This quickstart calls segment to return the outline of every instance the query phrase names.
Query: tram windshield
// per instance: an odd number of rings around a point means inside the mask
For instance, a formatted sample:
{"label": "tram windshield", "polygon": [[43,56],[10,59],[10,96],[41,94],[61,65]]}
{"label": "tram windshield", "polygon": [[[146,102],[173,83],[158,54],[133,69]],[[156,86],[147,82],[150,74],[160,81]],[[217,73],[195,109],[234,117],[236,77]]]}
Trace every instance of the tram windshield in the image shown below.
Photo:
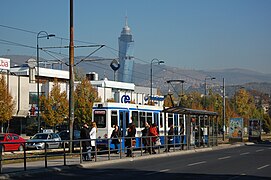
{"label": "tram windshield", "polygon": [[94,112],[94,122],[96,122],[97,128],[105,128],[106,126],[106,111],[102,110],[97,110],[95,111]]}

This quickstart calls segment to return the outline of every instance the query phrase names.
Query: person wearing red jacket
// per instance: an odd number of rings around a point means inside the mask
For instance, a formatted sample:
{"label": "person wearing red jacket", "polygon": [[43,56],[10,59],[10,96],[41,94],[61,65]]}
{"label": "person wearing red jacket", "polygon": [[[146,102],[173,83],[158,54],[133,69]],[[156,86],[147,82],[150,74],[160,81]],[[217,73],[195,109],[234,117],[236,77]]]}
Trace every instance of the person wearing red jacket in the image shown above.
{"label": "person wearing red jacket", "polygon": [[155,144],[157,137],[158,139],[157,125],[154,123],[150,126],[149,131],[149,136],[152,136],[151,141],[152,142],[151,151],[149,149],[149,153],[152,154],[156,154],[155,150],[154,149]]}

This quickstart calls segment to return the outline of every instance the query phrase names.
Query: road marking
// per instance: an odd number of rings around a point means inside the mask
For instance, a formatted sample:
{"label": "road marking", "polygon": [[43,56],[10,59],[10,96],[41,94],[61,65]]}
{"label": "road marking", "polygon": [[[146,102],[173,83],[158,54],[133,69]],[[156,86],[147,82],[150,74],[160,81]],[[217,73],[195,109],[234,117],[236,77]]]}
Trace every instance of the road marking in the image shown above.
{"label": "road marking", "polygon": [[258,169],[259,170],[267,167],[271,165],[269,164],[262,166],[256,169]]}
{"label": "road marking", "polygon": [[151,175],[160,173],[170,171],[170,169],[165,169],[163,170],[162,170],[154,172],[147,173],[146,175]]}
{"label": "road marking", "polygon": [[271,149],[271,147],[267,148],[270,149]]}
{"label": "road marking", "polygon": [[239,155],[246,155],[251,153],[249,152],[244,152],[246,153],[242,153]]}
{"label": "road marking", "polygon": [[203,161],[199,162],[193,163],[186,165],[188,166],[192,166],[200,164],[206,163],[206,161]]}
{"label": "road marking", "polygon": [[256,150],[256,152],[260,152],[265,150],[263,149],[258,149],[260,150]]}
{"label": "road marking", "polygon": [[222,160],[227,159],[232,157],[230,156],[226,156],[224,157],[218,158],[218,160]]}

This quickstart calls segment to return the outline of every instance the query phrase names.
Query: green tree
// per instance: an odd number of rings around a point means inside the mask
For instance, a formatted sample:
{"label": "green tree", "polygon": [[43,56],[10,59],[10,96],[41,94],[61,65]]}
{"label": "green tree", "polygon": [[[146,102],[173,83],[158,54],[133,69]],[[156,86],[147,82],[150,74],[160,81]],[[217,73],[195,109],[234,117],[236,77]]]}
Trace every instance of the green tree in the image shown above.
{"label": "green tree", "polygon": [[75,99],[75,117],[78,121],[78,123],[90,122],[92,118],[92,111],[93,103],[96,102],[100,101],[100,98],[98,98],[98,94],[96,90],[96,89],[93,88],[89,81],[85,78],[76,86],[76,87],[74,99]]}
{"label": "green tree", "polygon": [[[2,126],[2,124],[10,120],[11,119],[15,109],[15,102],[14,102],[12,97],[7,88],[7,86],[6,81],[4,76],[0,76],[0,98],[1,96],[0,103],[0,118],[1,128]],[[1,129],[2,132],[2,128]]]}
{"label": "green tree", "polygon": [[63,122],[68,116],[68,105],[67,94],[65,91],[61,92],[60,86],[56,79],[55,78],[54,83],[52,89],[47,97],[44,95],[41,96],[40,101],[41,102],[40,107],[42,107],[41,112],[42,117],[46,123],[47,124],[55,128],[56,125],[63,123]]}

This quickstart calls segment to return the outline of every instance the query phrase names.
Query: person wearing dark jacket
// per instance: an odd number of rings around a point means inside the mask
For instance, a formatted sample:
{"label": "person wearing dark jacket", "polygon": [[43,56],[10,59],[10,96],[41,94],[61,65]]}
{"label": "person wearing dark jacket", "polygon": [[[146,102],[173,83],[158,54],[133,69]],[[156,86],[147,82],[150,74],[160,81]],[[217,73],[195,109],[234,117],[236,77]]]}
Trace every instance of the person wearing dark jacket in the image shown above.
{"label": "person wearing dark jacket", "polygon": [[127,137],[126,141],[125,146],[127,146],[127,156],[125,157],[133,157],[132,150],[133,145],[134,147],[135,137],[136,132],[135,125],[131,123],[129,125]]}
{"label": "person wearing dark jacket", "polygon": [[174,136],[173,137],[174,133],[173,125],[170,125],[170,129],[168,130],[167,143],[167,147],[164,152],[169,152],[170,148],[171,148]]}
{"label": "person wearing dark jacket", "polygon": [[118,154],[119,152],[119,147],[118,147],[120,143],[120,139],[121,135],[119,130],[118,125],[115,125],[114,131],[113,129],[110,139],[111,137],[112,141],[111,143],[114,144],[115,148],[117,151],[116,153]]}
{"label": "person wearing dark jacket", "polygon": [[142,133],[142,143],[144,146],[145,151],[143,152],[145,153],[149,152],[150,140],[150,138],[146,136],[150,135],[149,134],[149,129],[150,127],[147,121],[145,124],[145,128],[141,131]]}
{"label": "person wearing dark jacket", "polygon": [[83,127],[81,129],[80,133],[80,137],[82,140],[82,144],[83,150],[82,148],[83,153],[83,157],[82,157],[84,161],[91,161],[91,148],[90,141],[89,128],[87,124],[88,123],[84,123]]}

